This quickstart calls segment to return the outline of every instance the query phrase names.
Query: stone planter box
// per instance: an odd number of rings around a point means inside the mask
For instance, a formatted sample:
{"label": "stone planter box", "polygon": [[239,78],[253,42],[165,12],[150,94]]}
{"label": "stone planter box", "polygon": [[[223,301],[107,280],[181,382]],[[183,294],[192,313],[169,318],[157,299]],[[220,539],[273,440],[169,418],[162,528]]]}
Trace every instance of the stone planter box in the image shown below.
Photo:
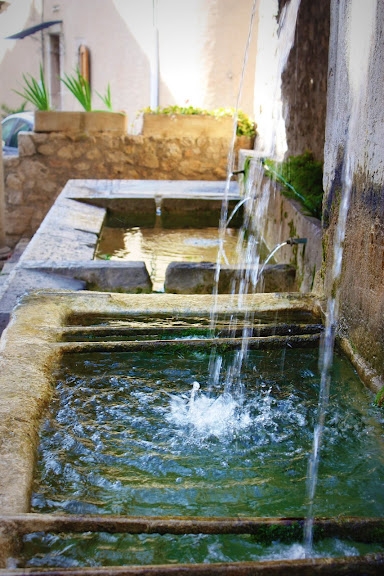
{"label": "stone planter box", "polygon": [[70,112],[72,111],[35,111],[35,121],[34,132],[102,132],[127,133],[127,117],[124,113],[97,111],[88,112],[82,111]]}
{"label": "stone planter box", "polygon": [[174,114],[170,115],[164,114],[146,114],[143,115],[143,123],[142,134],[145,136],[160,136],[164,138],[175,138],[190,137],[195,138],[199,137],[220,138],[231,139],[233,128],[233,119],[231,116],[217,117],[206,115],[190,115]]}

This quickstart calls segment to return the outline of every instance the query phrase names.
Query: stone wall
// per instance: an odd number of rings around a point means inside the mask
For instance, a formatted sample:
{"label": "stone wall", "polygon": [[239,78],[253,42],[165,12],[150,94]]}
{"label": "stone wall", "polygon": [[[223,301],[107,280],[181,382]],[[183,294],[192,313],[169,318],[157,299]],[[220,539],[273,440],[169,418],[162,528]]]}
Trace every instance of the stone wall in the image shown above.
{"label": "stone wall", "polygon": [[[203,137],[197,138],[168,138],[125,135],[121,136],[104,133],[89,134],[79,133],[24,133],[19,136],[19,157],[4,158],[6,240],[9,247],[14,247],[21,237],[32,237],[58,195],[69,179],[123,179],[186,180],[225,180],[227,173],[227,163],[229,148],[228,139]],[[250,138],[239,137],[236,143],[236,150],[253,146]]]}
{"label": "stone wall", "polygon": [[[298,155],[309,149],[319,161],[323,161],[326,113],[328,60],[330,17],[330,0],[315,1],[311,0],[301,0],[297,21],[295,40],[282,76],[283,113],[285,121],[288,155]],[[280,0],[279,4],[281,10],[283,2]]]}
{"label": "stone wall", "polygon": [[[324,179],[325,193],[323,217],[325,258],[324,263],[325,293],[332,294],[335,288],[340,288],[340,333],[367,365],[364,369],[368,377],[379,386],[384,384],[384,147],[382,133],[384,122],[384,109],[382,103],[382,88],[384,84],[384,45],[382,41],[384,14],[384,3],[372,0],[362,3],[358,0],[331,0],[331,28],[326,139],[324,158]],[[342,221],[339,215],[340,199],[345,197],[352,182],[344,245],[341,279],[335,282],[333,271],[335,236],[338,224]]]}

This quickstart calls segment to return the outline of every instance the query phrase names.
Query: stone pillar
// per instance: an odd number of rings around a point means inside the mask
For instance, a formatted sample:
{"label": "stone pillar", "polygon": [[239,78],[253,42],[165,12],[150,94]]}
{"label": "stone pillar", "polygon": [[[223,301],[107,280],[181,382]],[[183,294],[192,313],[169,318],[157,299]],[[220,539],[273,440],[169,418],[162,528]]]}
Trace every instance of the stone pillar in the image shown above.
{"label": "stone pillar", "polygon": [[[1,146],[0,159],[0,261],[8,258],[11,252],[10,248],[6,246],[5,233],[5,209],[4,186],[4,181],[3,158],[2,148]],[[0,139],[2,142],[2,135],[1,122],[0,125]]]}

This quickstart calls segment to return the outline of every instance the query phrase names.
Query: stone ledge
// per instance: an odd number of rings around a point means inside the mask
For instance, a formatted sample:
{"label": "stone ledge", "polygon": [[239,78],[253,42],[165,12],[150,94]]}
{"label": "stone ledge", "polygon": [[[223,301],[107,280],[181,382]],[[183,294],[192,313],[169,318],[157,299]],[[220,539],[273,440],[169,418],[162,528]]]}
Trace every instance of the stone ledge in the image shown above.
{"label": "stone ledge", "polygon": [[123,134],[127,132],[127,115],[120,113],[101,111],[93,111],[89,112],[83,111],[35,111],[35,124],[34,129],[36,133],[53,132],[111,132]]}

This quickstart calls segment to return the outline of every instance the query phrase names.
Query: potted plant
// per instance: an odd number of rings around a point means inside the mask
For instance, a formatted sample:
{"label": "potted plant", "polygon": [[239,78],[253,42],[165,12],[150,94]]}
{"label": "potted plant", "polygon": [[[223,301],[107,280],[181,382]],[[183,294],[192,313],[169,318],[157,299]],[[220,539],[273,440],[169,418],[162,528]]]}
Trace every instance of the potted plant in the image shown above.
{"label": "potted plant", "polygon": [[49,95],[46,86],[43,70],[40,64],[40,70],[39,81],[30,75],[26,76],[24,73],[23,78],[25,86],[22,92],[15,90],[15,92],[22,97],[27,101],[31,103],[39,110],[49,111],[51,109],[50,104]]}
{"label": "potted plant", "polygon": [[23,92],[16,92],[37,107],[35,114],[35,132],[69,131],[92,132],[110,132],[125,133],[127,129],[127,118],[125,113],[113,112],[112,107],[111,94],[109,84],[104,97],[99,95],[108,110],[92,110],[92,96],[89,83],[80,73],[78,69],[73,76],[65,75],[61,80],[83,107],[85,111],[57,111],[51,109],[42,66],[40,66],[40,77],[39,82],[31,76],[23,76],[25,86]]}

